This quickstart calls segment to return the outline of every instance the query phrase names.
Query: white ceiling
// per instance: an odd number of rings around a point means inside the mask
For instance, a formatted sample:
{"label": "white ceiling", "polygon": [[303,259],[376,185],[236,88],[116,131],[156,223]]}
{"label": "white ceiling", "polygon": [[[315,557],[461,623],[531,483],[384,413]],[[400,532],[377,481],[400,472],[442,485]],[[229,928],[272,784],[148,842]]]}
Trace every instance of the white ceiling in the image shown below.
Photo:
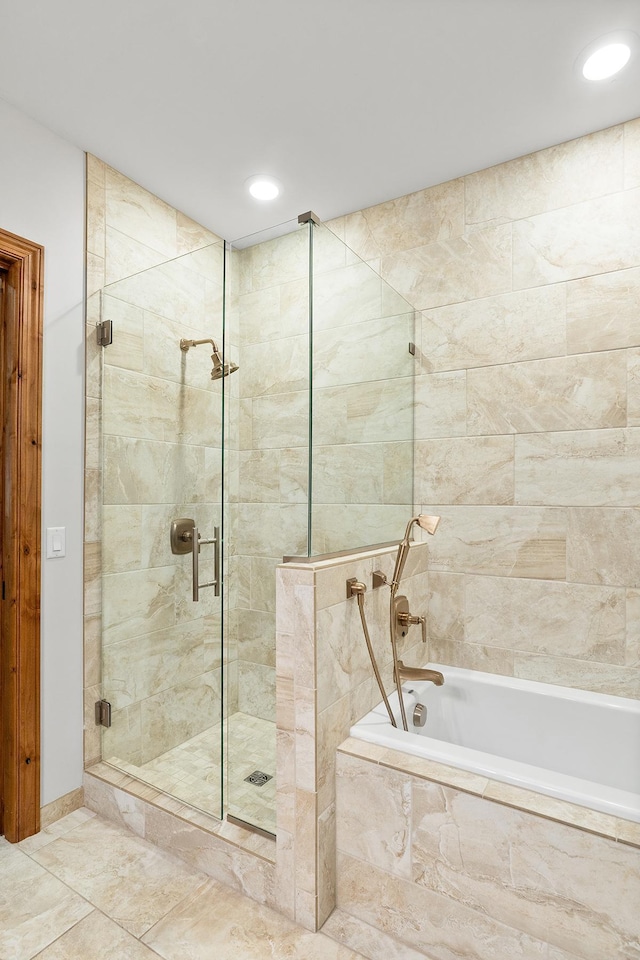
{"label": "white ceiling", "polygon": [[[581,79],[573,67],[577,56],[593,39],[617,29],[640,31],[640,0],[226,0],[0,0],[3,47],[0,57],[0,96],[81,148],[90,151],[224,237],[232,240],[312,209],[326,220],[640,115],[640,55],[616,78],[596,86]],[[285,188],[279,200],[259,205],[244,192],[245,178],[263,171],[278,176]]]}

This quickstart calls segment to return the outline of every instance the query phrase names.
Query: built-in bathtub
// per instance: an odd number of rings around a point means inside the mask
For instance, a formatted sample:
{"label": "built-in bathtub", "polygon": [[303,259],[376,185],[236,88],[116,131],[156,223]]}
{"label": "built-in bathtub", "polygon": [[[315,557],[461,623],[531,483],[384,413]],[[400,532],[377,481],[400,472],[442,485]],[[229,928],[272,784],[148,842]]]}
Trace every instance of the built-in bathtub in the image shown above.
{"label": "built-in bathtub", "polygon": [[[409,732],[402,730],[396,693],[390,700],[398,726],[394,728],[382,703],[351,728],[350,736],[485,776],[621,818],[640,822],[640,701],[435,664],[427,664],[445,675],[445,684],[439,688],[428,682],[408,682],[403,685]],[[415,704],[419,702],[427,706],[427,721],[422,729],[412,723]]]}

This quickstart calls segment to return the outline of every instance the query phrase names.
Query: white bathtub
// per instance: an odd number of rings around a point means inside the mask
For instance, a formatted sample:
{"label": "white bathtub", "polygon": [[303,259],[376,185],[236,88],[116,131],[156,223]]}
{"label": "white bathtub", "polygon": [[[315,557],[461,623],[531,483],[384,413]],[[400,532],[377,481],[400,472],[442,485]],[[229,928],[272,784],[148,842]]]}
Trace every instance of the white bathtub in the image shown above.
{"label": "white bathtub", "polygon": [[[430,663],[428,667],[439,670],[445,675],[445,686],[437,687],[428,682],[408,682],[403,685],[409,732],[401,730],[397,694],[389,698],[399,728],[394,728],[382,703],[350,729],[351,736],[456,767],[640,823],[640,701],[529,681],[504,677]],[[412,725],[412,716],[416,701],[427,705],[427,724],[420,729]]]}

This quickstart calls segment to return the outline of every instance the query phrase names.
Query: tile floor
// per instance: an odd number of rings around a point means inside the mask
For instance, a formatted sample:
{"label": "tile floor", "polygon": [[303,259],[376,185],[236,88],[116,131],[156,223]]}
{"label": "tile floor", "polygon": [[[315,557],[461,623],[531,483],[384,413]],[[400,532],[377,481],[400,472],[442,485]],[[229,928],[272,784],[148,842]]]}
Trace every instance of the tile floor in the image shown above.
{"label": "tile floor", "polygon": [[[239,712],[229,717],[226,724],[227,749],[226,808],[228,813],[273,833],[276,829],[275,800],[276,737],[274,723]],[[139,767],[112,757],[108,758],[109,763],[180,800],[217,817],[221,814],[220,778],[221,774],[221,723],[216,725]],[[256,770],[260,770],[274,778],[262,786],[247,783],[244,779]]]}
{"label": "tile floor", "polygon": [[37,835],[13,846],[0,837],[0,960],[91,960],[104,957],[113,960],[277,960],[359,960],[365,959],[321,933],[314,934],[184,864],[180,860],[83,808],[55,823]]}

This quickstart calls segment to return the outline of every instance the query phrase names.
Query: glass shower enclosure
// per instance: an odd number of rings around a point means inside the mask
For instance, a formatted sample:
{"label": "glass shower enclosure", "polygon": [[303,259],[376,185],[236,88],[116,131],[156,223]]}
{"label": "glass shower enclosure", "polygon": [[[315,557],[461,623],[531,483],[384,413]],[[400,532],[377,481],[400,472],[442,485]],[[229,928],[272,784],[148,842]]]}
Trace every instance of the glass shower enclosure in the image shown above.
{"label": "glass shower enclosure", "polygon": [[[414,310],[312,214],[269,231],[229,244],[218,243],[159,265],[103,288],[102,319],[112,321],[113,340],[102,352],[103,560],[102,696],[111,706],[111,725],[103,730],[103,760],[193,807],[275,833],[275,567],[285,556],[306,558],[398,539],[412,505],[413,448]],[[196,529],[199,541],[197,577],[193,547]]]}

